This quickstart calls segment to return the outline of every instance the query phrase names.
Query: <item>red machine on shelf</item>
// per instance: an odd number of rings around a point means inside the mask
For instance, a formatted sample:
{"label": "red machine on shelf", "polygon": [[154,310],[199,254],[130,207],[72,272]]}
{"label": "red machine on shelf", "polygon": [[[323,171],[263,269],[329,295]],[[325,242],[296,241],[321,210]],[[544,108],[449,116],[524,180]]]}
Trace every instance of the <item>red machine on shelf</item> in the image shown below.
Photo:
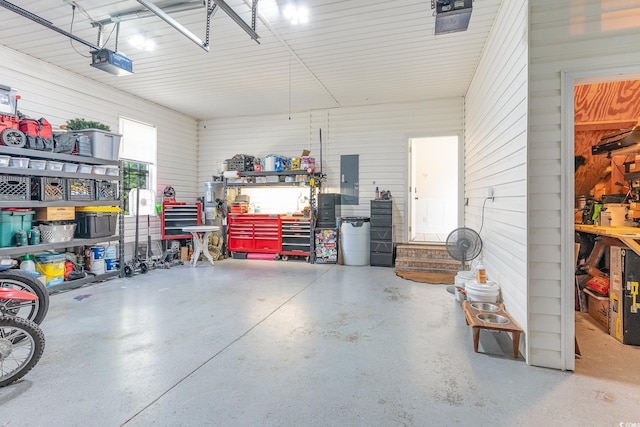
{"label": "red machine on shelf", "polygon": [[202,206],[201,202],[188,203],[184,202],[165,201],[162,203],[161,224],[161,236],[162,240],[179,239],[188,239],[192,238],[191,233],[183,232],[183,227],[203,225],[201,216]]}
{"label": "red machine on shelf", "polygon": [[16,95],[14,90],[9,87],[0,84],[0,139],[4,145],[20,148],[25,146],[26,142],[26,137],[24,133],[19,130],[19,118],[17,114],[17,100],[21,98]]}

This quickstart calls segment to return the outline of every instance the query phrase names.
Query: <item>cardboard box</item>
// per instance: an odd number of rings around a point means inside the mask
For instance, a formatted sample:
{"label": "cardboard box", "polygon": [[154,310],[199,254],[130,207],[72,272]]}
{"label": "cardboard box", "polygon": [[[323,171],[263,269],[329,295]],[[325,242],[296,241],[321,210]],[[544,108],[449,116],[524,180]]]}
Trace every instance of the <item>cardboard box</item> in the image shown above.
{"label": "cardboard box", "polygon": [[35,208],[36,213],[34,219],[40,221],[72,220],[76,219],[75,218],[75,207],[71,206],[72,207],[49,207]]}
{"label": "cardboard box", "polygon": [[188,262],[190,261],[189,252],[189,248],[185,246],[180,248],[181,260],[184,262]]}
{"label": "cardboard box", "polygon": [[630,219],[640,219],[640,210],[629,210],[627,213],[627,218]]}
{"label": "cardboard box", "polygon": [[588,298],[588,312],[591,317],[609,334],[609,297],[599,296],[587,289],[585,289],[584,292]]}

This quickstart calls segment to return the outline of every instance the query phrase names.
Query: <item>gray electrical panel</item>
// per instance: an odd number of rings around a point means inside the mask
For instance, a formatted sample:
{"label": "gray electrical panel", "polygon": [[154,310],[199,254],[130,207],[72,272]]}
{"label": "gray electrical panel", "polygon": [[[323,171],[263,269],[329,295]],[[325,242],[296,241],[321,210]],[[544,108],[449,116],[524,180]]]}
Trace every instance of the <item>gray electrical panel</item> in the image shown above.
{"label": "gray electrical panel", "polygon": [[340,182],[341,204],[346,205],[359,205],[359,155],[342,155],[340,163]]}

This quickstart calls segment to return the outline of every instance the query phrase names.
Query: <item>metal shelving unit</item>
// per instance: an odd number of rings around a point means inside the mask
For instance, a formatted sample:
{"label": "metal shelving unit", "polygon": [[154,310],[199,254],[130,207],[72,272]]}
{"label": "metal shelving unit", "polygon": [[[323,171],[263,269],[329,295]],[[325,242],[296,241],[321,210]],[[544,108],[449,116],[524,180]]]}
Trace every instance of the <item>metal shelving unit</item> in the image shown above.
{"label": "metal shelving unit", "polygon": [[[9,247],[0,248],[0,256],[12,256],[49,250],[92,245],[108,242],[118,242],[119,248],[119,260],[120,270],[106,272],[99,275],[89,275],[85,278],[66,282],[48,287],[49,292],[53,293],[86,285],[86,284],[114,277],[121,276],[124,257],[124,226],[122,204],[122,198],[120,194],[117,200],[59,200],[51,201],[29,200],[0,200],[0,208],[26,208],[72,206],[118,206],[122,209],[119,218],[119,231],[117,235],[95,238],[79,238],[64,242],[44,243],[36,245]],[[14,157],[27,157],[31,159],[52,160],[56,161],[100,166],[104,165],[119,166],[119,176],[79,173],[10,167],[0,167],[0,174],[4,175],[38,177],[73,178],[118,182],[120,190],[123,184],[120,161],[34,150],[0,145],[0,155],[6,155]]]}
{"label": "metal shelving unit", "polygon": [[[245,178],[254,182],[229,182],[229,178],[224,178],[224,199],[226,204],[228,188],[257,187],[267,188],[280,187],[307,187],[309,191],[309,202],[311,209],[310,218],[290,219],[278,219],[280,229],[278,233],[280,237],[278,248],[269,249],[269,252],[277,253],[285,258],[289,255],[296,255],[308,257],[309,262],[313,263],[315,258],[314,248],[315,238],[313,231],[315,227],[316,198],[323,175],[319,173],[311,173],[301,170],[288,170],[280,172],[271,171],[259,172],[239,172],[239,179]],[[273,176],[282,177],[292,177],[305,176],[309,178],[301,181],[285,182],[255,182],[256,178]],[[232,214],[238,219],[244,214]],[[229,230],[226,230],[227,238],[229,240]],[[300,235],[304,231],[304,236]],[[285,218],[285,215],[280,215]]]}

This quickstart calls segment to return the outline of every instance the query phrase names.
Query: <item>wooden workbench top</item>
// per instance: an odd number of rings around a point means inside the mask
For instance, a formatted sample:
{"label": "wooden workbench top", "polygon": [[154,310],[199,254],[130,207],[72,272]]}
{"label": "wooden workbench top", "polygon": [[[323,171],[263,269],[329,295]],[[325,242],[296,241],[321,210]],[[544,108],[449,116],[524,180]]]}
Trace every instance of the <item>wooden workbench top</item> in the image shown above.
{"label": "wooden workbench top", "polygon": [[625,237],[640,238],[640,227],[618,226],[602,226],[596,225],[578,224],[574,224],[575,229],[579,231],[606,236],[619,238],[620,237]]}
{"label": "wooden workbench top", "polygon": [[623,226],[601,226],[581,224],[574,224],[575,230],[578,231],[585,232],[602,236],[615,238],[619,240],[634,251],[634,252],[640,256],[640,243],[637,241],[640,240],[640,228]]}

